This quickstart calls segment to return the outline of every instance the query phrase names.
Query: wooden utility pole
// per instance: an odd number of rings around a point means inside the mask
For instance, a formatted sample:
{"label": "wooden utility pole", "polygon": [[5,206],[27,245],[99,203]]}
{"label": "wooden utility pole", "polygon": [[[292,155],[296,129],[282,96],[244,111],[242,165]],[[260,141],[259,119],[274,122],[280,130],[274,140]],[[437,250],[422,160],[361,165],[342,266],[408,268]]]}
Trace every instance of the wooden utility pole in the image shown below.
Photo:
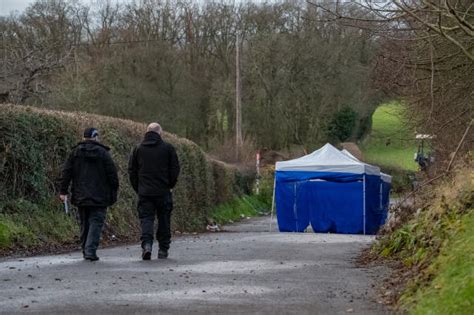
{"label": "wooden utility pole", "polygon": [[239,162],[241,158],[241,151],[243,143],[242,132],[242,123],[241,100],[241,89],[240,66],[240,42],[239,35],[237,32],[236,41],[236,123],[235,127],[236,133],[236,158]]}
{"label": "wooden utility pole", "polygon": [[[1,34],[2,36],[2,46],[3,64],[3,76],[6,83],[7,77],[7,68],[6,64],[7,60],[7,52],[5,39],[6,35],[6,30]],[[7,88],[5,85],[5,89]]]}

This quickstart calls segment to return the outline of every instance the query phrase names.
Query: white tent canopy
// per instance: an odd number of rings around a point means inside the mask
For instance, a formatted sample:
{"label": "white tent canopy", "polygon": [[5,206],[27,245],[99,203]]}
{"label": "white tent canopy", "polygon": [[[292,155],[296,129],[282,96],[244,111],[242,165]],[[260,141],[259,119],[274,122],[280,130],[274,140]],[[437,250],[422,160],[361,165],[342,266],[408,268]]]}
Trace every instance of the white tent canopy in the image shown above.
{"label": "white tent canopy", "polygon": [[344,149],[340,151],[353,159],[357,161],[361,161],[358,159],[351,153],[347,150],[345,149]]}
{"label": "white tent canopy", "polygon": [[393,182],[392,181],[392,176],[389,175],[385,173],[382,172],[380,173],[382,181],[389,183]]}
{"label": "white tent canopy", "polygon": [[276,164],[276,171],[302,171],[319,172],[342,173],[377,175],[380,175],[380,168],[378,167],[363,163],[351,155],[347,155],[328,143],[321,148],[308,155],[293,160],[278,162]]}
{"label": "white tent canopy", "polygon": [[[391,176],[385,173],[381,172],[380,173],[380,174],[382,181],[389,183],[393,182],[392,181],[392,176]],[[355,160],[362,163],[360,160],[359,160],[347,150],[346,149],[342,149],[341,152]]]}

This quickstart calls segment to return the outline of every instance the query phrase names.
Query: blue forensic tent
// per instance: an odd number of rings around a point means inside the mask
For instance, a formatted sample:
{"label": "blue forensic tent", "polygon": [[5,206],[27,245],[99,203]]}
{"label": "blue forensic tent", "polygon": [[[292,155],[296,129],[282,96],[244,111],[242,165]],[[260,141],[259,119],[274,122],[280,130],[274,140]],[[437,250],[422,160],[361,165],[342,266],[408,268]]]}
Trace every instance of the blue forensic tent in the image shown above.
{"label": "blue forensic tent", "polygon": [[328,143],[320,149],[310,154],[294,160],[280,162],[276,162],[275,189],[275,203],[279,230],[283,232],[303,232],[310,224],[315,232],[326,232],[360,234],[375,234],[386,217],[382,204],[381,181],[380,168],[366,164],[340,151]]}

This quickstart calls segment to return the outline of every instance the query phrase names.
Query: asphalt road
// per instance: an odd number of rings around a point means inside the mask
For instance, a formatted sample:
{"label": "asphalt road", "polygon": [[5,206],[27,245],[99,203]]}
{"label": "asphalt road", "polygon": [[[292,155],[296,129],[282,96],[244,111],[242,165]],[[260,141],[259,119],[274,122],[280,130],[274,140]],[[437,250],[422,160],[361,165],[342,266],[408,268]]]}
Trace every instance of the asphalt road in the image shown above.
{"label": "asphalt road", "polygon": [[207,314],[211,313],[280,314],[385,314],[389,311],[377,303],[373,286],[383,277],[387,270],[382,267],[360,268],[355,265],[354,259],[362,249],[373,241],[373,237],[365,236],[305,233],[301,234],[268,232],[270,219],[266,217],[227,227],[225,232],[175,237],[170,252],[170,258],[166,260],[156,260],[156,247],[151,261],[140,261],[140,246],[124,246],[99,250],[100,262],[83,261],[80,251],[62,255],[7,259],[0,261],[0,312],[7,314],[22,312],[49,314]]}

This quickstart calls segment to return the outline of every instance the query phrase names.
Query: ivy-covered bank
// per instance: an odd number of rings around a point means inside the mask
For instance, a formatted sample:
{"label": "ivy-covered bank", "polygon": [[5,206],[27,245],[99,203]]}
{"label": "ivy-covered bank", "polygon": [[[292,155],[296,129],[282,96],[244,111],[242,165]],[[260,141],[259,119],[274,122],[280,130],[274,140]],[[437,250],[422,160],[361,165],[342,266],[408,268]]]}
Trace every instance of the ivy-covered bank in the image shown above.
{"label": "ivy-covered bank", "polygon": [[[135,193],[129,184],[127,174],[127,163],[131,148],[142,139],[146,125],[128,120],[124,120],[90,114],[44,110],[24,106],[0,105],[0,250],[15,246],[22,247],[54,246],[76,241],[78,227],[74,208],[70,215],[65,215],[58,199],[57,187],[61,166],[72,146],[81,139],[82,130],[90,125],[100,129],[101,142],[111,147],[111,153],[119,169],[120,188],[118,202],[109,210],[105,232],[106,238],[114,234],[120,241],[136,237],[138,230],[138,224]],[[176,146],[182,169],[177,186],[174,191],[173,229],[183,231],[198,231],[204,229],[212,215],[211,210],[217,205],[231,201],[237,196],[250,192],[253,176],[221,162],[212,160],[193,142],[165,133],[164,139]]]}
{"label": "ivy-covered bank", "polygon": [[382,236],[374,248],[374,253],[401,262],[403,267],[398,275],[393,277],[390,281],[400,284],[401,293],[398,297],[398,306],[402,311],[412,314],[474,314],[474,174],[472,166],[472,159],[460,164],[454,173],[441,180],[434,186],[425,186],[419,193],[413,209],[404,209],[409,213],[399,214],[399,222],[394,218],[395,228],[387,234]]}

